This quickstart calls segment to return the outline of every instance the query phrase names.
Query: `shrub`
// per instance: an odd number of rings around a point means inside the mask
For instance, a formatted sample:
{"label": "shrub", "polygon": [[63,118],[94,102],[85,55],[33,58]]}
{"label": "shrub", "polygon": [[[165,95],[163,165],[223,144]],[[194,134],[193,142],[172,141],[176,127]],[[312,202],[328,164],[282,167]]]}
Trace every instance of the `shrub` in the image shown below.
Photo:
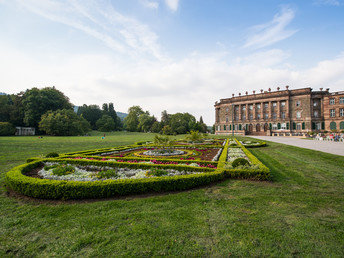
{"label": "shrub", "polygon": [[110,169],[108,170],[104,170],[97,173],[97,178],[101,179],[108,178],[106,179],[113,178],[117,178],[119,177],[118,172],[114,169]]}
{"label": "shrub", "polygon": [[59,154],[55,152],[50,152],[52,153],[49,153],[45,156],[48,158],[60,157],[59,156]]}
{"label": "shrub", "polygon": [[155,176],[159,177],[160,176],[167,175],[168,173],[168,171],[161,169],[155,169],[157,168],[149,170],[146,174],[148,176]]}
{"label": "shrub", "polygon": [[63,164],[61,165],[56,166],[58,167],[53,168],[52,174],[59,176],[61,176],[71,174],[75,172],[75,168],[74,167],[70,165]]}
{"label": "shrub", "polygon": [[235,168],[239,166],[242,166],[249,165],[249,162],[244,158],[239,158],[235,159],[232,163],[232,167]]}
{"label": "shrub", "polygon": [[14,126],[11,123],[7,122],[0,122],[0,136],[5,136],[14,135],[16,130]]}

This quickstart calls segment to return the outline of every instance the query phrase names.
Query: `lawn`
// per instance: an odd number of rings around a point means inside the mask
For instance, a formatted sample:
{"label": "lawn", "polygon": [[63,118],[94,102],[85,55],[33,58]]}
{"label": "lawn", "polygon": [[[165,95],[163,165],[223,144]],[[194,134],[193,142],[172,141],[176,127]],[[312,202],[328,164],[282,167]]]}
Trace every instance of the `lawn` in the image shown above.
{"label": "lawn", "polygon": [[[131,197],[93,202],[53,203],[35,202],[7,197],[5,188],[1,186],[0,205],[0,256],[146,256],[150,255],[189,256],[338,256],[344,257],[344,157],[269,142],[267,147],[250,149],[262,162],[270,168],[273,178],[273,182],[259,182],[243,180],[228,180],[212,186],[183,192],[141,197]],[[107,135],[103,141],[100,134],[94,133],[87,137],[44,137],[40,140],[36,137],[0,137],[0,159],[1,183],[3,183],[4,173],[12,167],[24,163],[27,158],[54,151],[65,152],[127,144],[152,139],[154,134],[118,133]]]}

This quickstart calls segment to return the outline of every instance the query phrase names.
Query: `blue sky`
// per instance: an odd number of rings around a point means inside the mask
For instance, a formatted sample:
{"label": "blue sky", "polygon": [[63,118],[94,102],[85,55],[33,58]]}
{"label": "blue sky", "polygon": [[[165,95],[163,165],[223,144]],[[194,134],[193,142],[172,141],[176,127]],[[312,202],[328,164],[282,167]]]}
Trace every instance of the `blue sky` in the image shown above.
{"label": "blue sky", "polygon": [[160,118],[160,112],[165,109],[170,113],[189,112],[197,117],[201,115],[210,126],[214,121],[214,102],[240,92],[288,86],[292,89],[301,87],[330,88],[332,92],[344,90],[344,0],[304,0],[300,1],[254,0],[246,1],[216,0],[212,1],[190,0],[124,0],[110,1],[72,0],[68,1],[48,0],[0,0],[0,70],[0,92],[15,93],[33,87],[55,86],[62,91],[77,105],[113,102],[117,111],[126,111],[131,105],[138,105]]}

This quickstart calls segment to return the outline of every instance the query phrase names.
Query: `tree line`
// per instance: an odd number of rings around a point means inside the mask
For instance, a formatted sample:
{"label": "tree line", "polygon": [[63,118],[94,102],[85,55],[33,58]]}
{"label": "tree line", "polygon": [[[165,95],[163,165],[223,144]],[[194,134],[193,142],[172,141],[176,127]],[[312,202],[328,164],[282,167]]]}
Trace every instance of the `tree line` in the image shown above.
{"label": "tree line", "polygon": [[143,111],[142,107],[136,106],[130,107],[128,111],[128,116],[122,121],[117,115],[113,103],[104,103],[101,108],[97,105],[84,105],[78,108],[77,112],[74,112],[73,106],[68,97],[54,87],[46,87],[41,89],[33,88],[17,94],[7,95],[0,95],[0,135],[13,135],[15,132],[15,126],[22,126],[35,127],[40,134],[45,133],[49,135],[83,135],[92,130],[98,130],[104,132],[125,130],[135,132],[150,132],[166,134],[183,134],[192,130],[196,130],[202,132],[206,132],[207,128],[203,121],[202,116],[197,122],[194,116],[188,113],[183,113],[169,114],[163,110],[160,122],[147,111]]}

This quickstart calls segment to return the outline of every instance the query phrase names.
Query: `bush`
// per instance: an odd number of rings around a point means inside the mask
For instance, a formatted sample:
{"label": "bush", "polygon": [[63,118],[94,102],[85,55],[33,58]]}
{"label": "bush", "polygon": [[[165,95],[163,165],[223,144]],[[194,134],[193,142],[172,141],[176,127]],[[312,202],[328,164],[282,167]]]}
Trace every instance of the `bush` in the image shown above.
{"label": "bush", "polygon": [[59,165],[54,168],[53,169],[52,174],[59,176],[61,176],[71,174],[75,172],[75,168],[73,166],[64,164],[60,164],[62,165]]}
{"label": "bush", "polygon": [[52,158],[59,157],[59,154],[55,152],[50,152],[52,153],[49,153],[45,156],[48,158]]}
{"label": "bush", "polygon": [[232,167],[235,168],[239,166],[242,166],[249,165],[249,162],[244,158],[239,158],[235,159],[232,163]]}
{"label": "bush", "polygon": [[16,131],[16,129],[11,123],[7,122],[0,122],[0,136],[7,136],[14,135]]}
{"label": "bush", "polygon": [[114,169],[108,169],[110,170],[105,170],[98,172],[97,177],[97,178],[102,179],[107,178],[105,179],[113,178],[117,178],[119,177],[118,172]]}
{"label": "bush", "polygon": [[166,170],[162,169],[152,169],[146,173],[148,177],[149,176],[155,176],[159,177],[165,175],[169,174],[168,173]]}

